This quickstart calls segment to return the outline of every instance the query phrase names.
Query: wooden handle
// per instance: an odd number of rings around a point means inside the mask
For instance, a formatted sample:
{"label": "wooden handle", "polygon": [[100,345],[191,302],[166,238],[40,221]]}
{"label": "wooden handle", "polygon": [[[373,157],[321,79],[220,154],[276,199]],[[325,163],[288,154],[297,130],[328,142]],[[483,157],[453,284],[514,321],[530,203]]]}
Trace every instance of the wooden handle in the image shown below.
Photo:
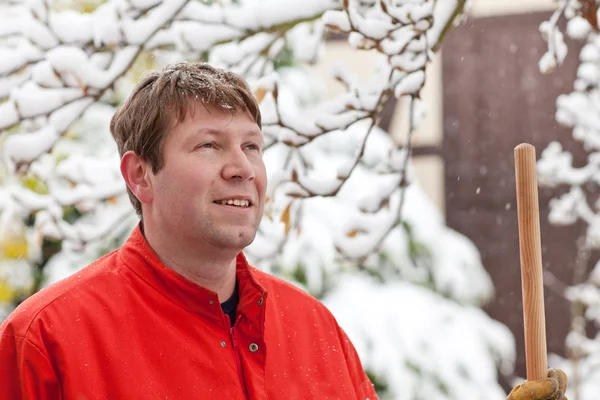
{"label": "wooden handle", "polygon": [[536,154],[535,147],[529,144],[523,143],[514,149],[516,176],[516,188],[519,234],[522,287],[527,380],[539,380],[547,377],[547,352],[543,280],[538,195],[536,168]]}

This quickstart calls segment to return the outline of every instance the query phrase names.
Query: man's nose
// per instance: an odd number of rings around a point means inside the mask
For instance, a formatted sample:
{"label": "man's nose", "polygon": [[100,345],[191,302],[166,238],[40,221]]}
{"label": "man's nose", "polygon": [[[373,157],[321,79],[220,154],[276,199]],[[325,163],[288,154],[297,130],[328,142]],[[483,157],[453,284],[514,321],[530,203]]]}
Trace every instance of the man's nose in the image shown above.
{"label": "man's nose", "polygon": [[224,166],[222,172],[223,178],[227,180],[236,179],[244,181],[249,180],[253,180],[255,176],[255,172],[252,164],[242,149],[229,152]]}

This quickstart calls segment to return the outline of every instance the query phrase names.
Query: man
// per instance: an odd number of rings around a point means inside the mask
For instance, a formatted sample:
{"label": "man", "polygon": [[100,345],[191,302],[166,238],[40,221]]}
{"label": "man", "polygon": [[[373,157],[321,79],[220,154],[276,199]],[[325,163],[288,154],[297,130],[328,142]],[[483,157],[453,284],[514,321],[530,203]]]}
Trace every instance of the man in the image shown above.
{"label": "man", "polygon": [[[262,155],[261,112],[246,83],[237,75],[202,64],[182,63],[144,77],[112,119],[110,128],[121,155],[121,170],[133,205],[142,220],[123,247],[101,258],[78,273],[34,295],[18,307],[0,327],[0,399],[373,399],[378,398],[349,339],[323,304],[289,284],[249,266],[241,251],[252,242],[262,217],[267,181]],[[553,378],[524,384],[510,396],[511,400],[555,399],[559,380]]]}

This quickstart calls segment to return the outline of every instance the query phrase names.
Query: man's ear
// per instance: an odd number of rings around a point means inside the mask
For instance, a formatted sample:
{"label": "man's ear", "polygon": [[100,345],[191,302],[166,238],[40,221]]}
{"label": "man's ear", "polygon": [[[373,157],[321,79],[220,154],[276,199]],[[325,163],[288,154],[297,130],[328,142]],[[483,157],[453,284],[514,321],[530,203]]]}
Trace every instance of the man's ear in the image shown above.
{"label": "man's ear", "polygon": [[153,198],[152,183],[150,178],[151,172],[151,167],[132,151],[130,150],[123,155],[120,166],[121,173],[128,187],[141,203],[147,203],[151,202]]}

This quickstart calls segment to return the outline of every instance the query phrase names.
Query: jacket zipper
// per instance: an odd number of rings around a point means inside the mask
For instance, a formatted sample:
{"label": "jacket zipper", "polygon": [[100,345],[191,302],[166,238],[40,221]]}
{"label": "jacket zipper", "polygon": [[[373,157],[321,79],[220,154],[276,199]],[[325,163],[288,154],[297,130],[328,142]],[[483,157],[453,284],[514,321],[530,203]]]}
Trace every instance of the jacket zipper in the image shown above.
{"label": "jacket zipper", "polygon": [[235,333],[235,328],[231,327],[229,330],[230,337],[234,351],[234,355],[237,367],[238,375],[241,384],[243,389],[246,400],[250,400],[247,387],[244,378],[243,374],[240,354]]}

